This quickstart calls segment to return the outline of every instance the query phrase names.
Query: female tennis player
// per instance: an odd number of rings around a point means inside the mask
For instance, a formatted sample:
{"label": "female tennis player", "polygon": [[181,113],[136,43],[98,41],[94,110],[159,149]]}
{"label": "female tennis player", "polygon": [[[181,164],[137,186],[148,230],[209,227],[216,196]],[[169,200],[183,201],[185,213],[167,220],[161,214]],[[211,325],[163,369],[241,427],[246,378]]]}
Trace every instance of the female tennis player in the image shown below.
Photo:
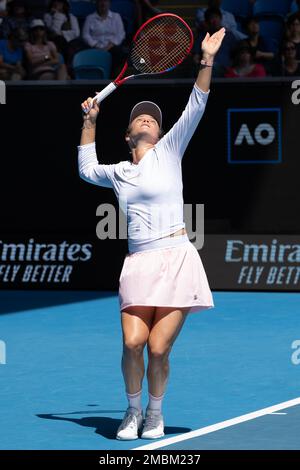
{"label": "female tennis player", "polygon": [[[187,236],[183,215],[181,160],[188,144],[204,112],[209,93],[214,58],[221,45],[225,32],[223,28],[211,36],[207,34],[202,43],[202,59],[199,72],[186,107],[179,119],[167,134],[162,135],[162,116],[160,108],[154,103],[147,101],[136,104],[130,114],[129,125],[125,138],[131,150],[133,161],[122,161],[117,164],[106,165],[98,163],[95,147],[95,129],[99,108],[95,100],[91,109],[84,117],[81,140],[78,152],[80,177],[89,182],[113,189],[118,199],[120,206],[127,216],[129,252],[125,258],[119,280],[119,294],[123,340],[122,369],[128,402],[128,407],[123,420],[117,431],[117,439],[124,440],[137,439],[141,430],[141,438],[154,439],[164,436],[164,422],[162,414],[162,403],[169,375],[169,356],[173,345],[189,313],[213,307],[212,295],[199,254]],[[144,367],[143,351],[147,343],[148,365],[147,372],[149,400],[144,419],[141,402]],[[87,110],[93,98],[89,98],[81,104],[83,110]]]}

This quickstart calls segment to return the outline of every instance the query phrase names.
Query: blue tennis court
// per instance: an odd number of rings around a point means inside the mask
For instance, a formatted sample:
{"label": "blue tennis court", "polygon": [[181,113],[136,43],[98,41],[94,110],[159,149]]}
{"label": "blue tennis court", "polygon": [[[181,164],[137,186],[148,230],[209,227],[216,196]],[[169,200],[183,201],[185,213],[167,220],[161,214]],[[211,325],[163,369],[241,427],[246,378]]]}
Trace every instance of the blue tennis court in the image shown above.
{"label": "blue tennis court", "polygon": [[[158,440],[116,441],[115,434],[127,407],[127,403],[120,366],[122,342],[118,299],[114,292],[44,291],[0,291],[0,333],[2,360],[0,365],[1,449],[136,449],[140,448],[175,449],[300,449],[300,391],[300,369],[293,343],[300,338],[299,293],[286,293],[214,292],[216,308],[189,316],[170,356],[171,372],[163,407],[165,422],[165,436]],[[143,404],[146,405],[147,389],[144,381]]]}

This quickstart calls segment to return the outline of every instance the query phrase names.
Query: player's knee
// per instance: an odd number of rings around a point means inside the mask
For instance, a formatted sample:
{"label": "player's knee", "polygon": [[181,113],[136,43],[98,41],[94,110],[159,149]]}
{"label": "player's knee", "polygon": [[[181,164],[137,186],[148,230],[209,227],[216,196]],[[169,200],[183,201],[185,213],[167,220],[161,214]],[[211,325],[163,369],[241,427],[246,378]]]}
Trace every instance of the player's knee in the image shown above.
{"label": "player's knee", "polygon": [[163,360],[167,359],[171,349],[171,345],[158,341],[151,341],[151,339],[148,343],[148,352],[150,357],[154,359]]}
{"label": "player's knee", "polygon": [[123,345],[124,352],[126,353],[138,355],[142,354],[145,346],[145,342],[142,338],[131,336],[133,337],[126,338]]}

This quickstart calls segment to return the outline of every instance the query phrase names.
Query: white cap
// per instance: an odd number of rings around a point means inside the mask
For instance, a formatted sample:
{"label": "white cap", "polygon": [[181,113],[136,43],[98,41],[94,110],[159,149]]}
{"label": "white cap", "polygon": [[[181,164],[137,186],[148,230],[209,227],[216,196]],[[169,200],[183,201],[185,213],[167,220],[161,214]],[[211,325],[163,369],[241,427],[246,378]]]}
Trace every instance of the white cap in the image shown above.
{"label": "white cap", "polygon": [[45,24],[43,20],[41,19],[33,19],[30,24],[30,29],[32,29],[36,27],[44,27],[45,29]]}
{"label": "white cap", "polygon": [[162,113],[160,108],[154,103],[150,101],[143,101],[138,103],[133,107],[133,108],[130,115],[129,124],[138,116],[142,114],[146,114],[151,116],[158,122],[160,129],[162,125]]}

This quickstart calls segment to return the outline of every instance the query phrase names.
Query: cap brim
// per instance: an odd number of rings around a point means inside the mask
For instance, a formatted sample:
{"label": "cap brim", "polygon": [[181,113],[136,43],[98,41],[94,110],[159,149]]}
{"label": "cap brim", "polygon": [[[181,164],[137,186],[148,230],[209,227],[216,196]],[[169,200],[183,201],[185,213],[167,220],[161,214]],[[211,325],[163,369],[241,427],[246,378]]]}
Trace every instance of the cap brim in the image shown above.
{"label": "cap brim", "polygon": [[130,115],[129,124],[138,116],[144,114],[150,115],[151,116],[157,121],[160,128],[161,128],[162,124],[162,113],[160,109],[155,103],[148,101],[144,101],[136,104],[133,108]]}

